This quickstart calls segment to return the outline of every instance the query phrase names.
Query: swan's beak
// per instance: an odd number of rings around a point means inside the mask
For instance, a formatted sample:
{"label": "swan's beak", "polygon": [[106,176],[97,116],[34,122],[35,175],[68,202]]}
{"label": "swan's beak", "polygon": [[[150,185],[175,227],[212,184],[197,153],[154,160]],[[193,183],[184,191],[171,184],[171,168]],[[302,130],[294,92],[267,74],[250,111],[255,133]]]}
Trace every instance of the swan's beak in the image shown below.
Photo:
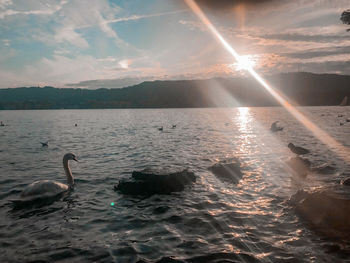
{"label": "swan's beak", "polygon": [[74,161],[79,162],[76,158],[73,158]]}

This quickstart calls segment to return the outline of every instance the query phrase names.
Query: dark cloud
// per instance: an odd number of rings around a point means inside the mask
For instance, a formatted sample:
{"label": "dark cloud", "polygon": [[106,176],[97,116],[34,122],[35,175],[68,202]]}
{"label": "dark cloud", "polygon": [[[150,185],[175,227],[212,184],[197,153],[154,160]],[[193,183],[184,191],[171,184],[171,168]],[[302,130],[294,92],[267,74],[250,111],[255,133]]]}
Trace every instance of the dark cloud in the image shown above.
{"label": "dark cloud", "polygon": [[207,7],[207,8],[219,11],[228,11],[240,4],[243,4],[249,6],[256,6],[264,4],[273,2],[277,2],[277,0],[195,0],[198,5]]}
{"label": "dark cloud", "polygon": [[342,47],[325,48],[312,50],[308,50],[301,52],[285,53],[281,55],[292,58],[305,59],[309,59],[327,56],[336,55],[349,54],[350,47],[346,46],[347,47],[340,46]]}
{"label": "dark cloud", "polygon": [[262,37],[260,38],[277,40],[292,41],[314,42],[320,43],[319,42],[325,43],[347,40],[350,40],[350,36],[346,35],[314,35],[294,34],[271,34],[267,35],[263,35],[259,37]]}

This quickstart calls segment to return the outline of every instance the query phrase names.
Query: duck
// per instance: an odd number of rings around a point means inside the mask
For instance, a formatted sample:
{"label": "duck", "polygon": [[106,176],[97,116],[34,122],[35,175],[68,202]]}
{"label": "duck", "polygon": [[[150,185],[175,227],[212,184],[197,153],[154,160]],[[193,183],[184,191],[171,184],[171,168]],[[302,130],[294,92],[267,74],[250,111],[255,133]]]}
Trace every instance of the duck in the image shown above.
{"label": "duck", "polygon": [[310,153],[310,151],[309,150],[302,147],[296,146],[292,143],[289,143],[288,146],[289,149],[294,153],[298,155],[302,155]]}

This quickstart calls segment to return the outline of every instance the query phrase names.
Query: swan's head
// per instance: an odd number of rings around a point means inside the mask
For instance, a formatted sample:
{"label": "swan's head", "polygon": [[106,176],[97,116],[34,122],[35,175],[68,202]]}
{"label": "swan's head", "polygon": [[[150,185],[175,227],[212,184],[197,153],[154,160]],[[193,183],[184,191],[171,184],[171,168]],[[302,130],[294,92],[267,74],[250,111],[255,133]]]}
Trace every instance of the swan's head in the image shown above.
{"label": "swan's head", "polygon": [[77,158],[76,158],[75,154],[71,153],[68,153],[64,155],[63,159],[68,161],[69,160],[73,160],[77,162],[78,162]]}

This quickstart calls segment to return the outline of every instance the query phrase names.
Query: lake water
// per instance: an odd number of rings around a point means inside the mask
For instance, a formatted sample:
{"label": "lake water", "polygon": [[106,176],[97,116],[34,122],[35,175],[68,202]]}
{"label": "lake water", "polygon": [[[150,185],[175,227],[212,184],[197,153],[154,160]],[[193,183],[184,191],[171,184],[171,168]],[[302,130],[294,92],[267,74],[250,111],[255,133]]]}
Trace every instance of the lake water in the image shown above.
{"label": "lake water", "polygon": [[[309,189],[320,187],[337,186],[350,166],[342,157],[342,152],[335,153],[319,141],[283,109],[277,108],[187,109],[72,110],[26,111],[0,111],[0,119],[8,126],[0,127],[0,228],[0,262],[158,262],[340,262],[350,258],[350,245],[347,241],[328,237],[311,228],[308,223],[297,216],[294,207],[286,201],[301,188]],[[188,168],[196,174],[197,181],[183,191],[169,195],[154,195],[150,197],[124,196],[112,188],[120,179],[129,178],[132,171],[146,168],[159,168],[170,171]],[[61,158],[68,152],[75,152],[80,163],[70,163],[76,185],[75,190],[50,204],[14,209],[11,201],[17,198],[24,187],[35,180],[51,179],[66,183]],[[350,122],[346,122],[346,118],[350,118],[350,107],[306,107],[301,109],[311,120],[346,147],[350,147]],[[324,175],[311,174],[305,181],[296,184],[284,167],[286,162],[293,155],[287,147],[288,142],[310,149],[312,153],[308,157],[314,166],[325,164],[335,167],[335,171]],[[243,177],[237,185],[225,183],[210,172],[207,168],[217,162],[237,157],[243,165]],[[276,120],[285,128],[282,132],[274,133],[269,132],[270,124]],[[49,147],[42,147],[40,142],[49,140]],[[158,130],[159,126],[165,127],[163,133]],[[175,129],[171,129],[172,124],[178,125]]]}

